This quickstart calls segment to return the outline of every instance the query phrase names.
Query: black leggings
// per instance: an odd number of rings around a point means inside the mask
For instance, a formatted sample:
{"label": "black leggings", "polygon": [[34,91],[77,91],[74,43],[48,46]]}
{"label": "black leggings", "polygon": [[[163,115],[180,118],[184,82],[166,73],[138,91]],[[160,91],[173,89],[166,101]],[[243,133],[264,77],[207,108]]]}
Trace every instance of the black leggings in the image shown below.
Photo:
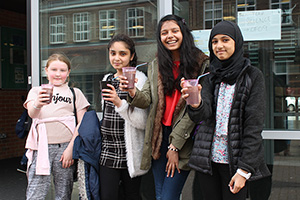
{"label": "black leggings", "polygon": [[[100,166],[100,186],[101,200],[116,200],[123,199],[123,198],[119,197],[124,195],[125,200],[139,200],[141,199],[140,194],[140,190],[141,176],[133,178],[130,178],[129,174],[127,169],[117,169],[109,168],[104,166]],[[122,186],[122,191],[120,191],[120,182]]]}
{"label": "black leggings", "polygon": [[229,169],[229,165],[227,164],[219,164],[212,162],[212,167],[213,175],[205,174],[200,172],[196,172],[197,174],[198,179],[199,177],[198,183],[200,183],[200,186],[203,197],[206,200],[244,200],[246,199],[247,191],[247,181],[246,184],[237,194],[233,194],[229,189],[229,183],[232,177],[230,176]]}

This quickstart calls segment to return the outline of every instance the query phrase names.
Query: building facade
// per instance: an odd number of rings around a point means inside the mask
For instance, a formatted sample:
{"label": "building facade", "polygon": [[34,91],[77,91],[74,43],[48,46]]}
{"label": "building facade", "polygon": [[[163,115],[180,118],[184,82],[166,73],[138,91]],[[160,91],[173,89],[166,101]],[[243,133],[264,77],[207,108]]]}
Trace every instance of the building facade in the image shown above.
{"label": "building facade", "polygon": [[[35,86],[47,82],[44,71],[45,62],[49,55],[55,52],[62,52],[70,58],[72,65],[70,84],[80,88],[84,93],[95,110],[101,115],[99,82],[105,74],[113,70],[109,63],[107,45],[113,34],[120,33],[125,33],[135,40],[139,63],[151,61],[155,57],[156,49],[156,40],[155,36],[156,26],[160,18],[167,14],[173,13],[184,18],[194,35],[196,44],[205,52],[209,30],[217,23],[223,20],[229,20],[239,24],[245,38],[245,56],[249,58],[254,66],[258,67],[265,74],[267,105],[264,134],[265,156],[269,166],[273,173],[272,182],[271,199],[287,199],[288,195],[297,194],[300,181],[298,172],[300,160],[299,142],[300,138],[300,8],[299,0],[162,0],[38,0],[30,2],[30,34],[30,46],[28,64],[30,77],[29,82],[30,86]],[[267,180],[265,185],[271,186]],[[146,67],[141,67],[146,73]],[[2,89],[4,89],[2,76]]]}

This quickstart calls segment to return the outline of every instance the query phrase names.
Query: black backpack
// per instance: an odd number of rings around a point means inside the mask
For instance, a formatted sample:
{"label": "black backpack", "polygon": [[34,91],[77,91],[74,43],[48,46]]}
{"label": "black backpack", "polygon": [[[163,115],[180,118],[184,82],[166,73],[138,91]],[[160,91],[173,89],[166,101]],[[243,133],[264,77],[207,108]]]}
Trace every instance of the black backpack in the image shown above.
{"label": "black backpack", "polygon": [[30,118],[26,109],[25,109],[18,120],[16,124],[15,131],[18,137],[22,139],[24,139],[28,134],[32,123],[32,119]]}

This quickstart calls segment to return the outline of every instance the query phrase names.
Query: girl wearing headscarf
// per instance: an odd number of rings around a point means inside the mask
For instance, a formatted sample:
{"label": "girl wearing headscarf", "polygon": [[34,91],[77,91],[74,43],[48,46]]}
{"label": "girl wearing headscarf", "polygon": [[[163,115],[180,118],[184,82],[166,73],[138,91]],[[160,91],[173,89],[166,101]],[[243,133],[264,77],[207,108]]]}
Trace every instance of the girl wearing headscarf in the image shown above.
{"label": "girl wearing headscarf", "polygon": [[[243,57],[243,37],[239,28],[235,23],[228,21],[222,21],[215,26],[211,32],[209,41],[210,59],[210,69],[211,73],[204,79],[202,85],[198,85],[199,95],[199,104],[188,105],[188,113],[190,118],[196,123],[202,122],[195,136],[194,144],[189,164],[189,166],[195,170],[199,178],[200,186],[204,199],[217,200],[241,200],[246,199],[247,189],[247,180],[255,180],[270,175],[264,160],[262,138],[261,133],[263,129],[265,114],[265,93],[264,78],[262,73],[259,69],[252,66],[249,59]],[[188,98],[187,88],[182,89],[183,98]]]}

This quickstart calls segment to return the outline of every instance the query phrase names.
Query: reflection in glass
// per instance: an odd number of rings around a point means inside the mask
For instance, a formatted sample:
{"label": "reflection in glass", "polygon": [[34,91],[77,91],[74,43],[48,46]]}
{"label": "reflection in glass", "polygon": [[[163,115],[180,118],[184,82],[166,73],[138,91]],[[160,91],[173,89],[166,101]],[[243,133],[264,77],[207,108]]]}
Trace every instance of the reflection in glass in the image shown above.
{"label": "reflection in glass", "polygon": [[[41,82],[47,82],[44,70],[45,62],[49,55],[55,52],[61,52],[67,55],[71,61],[72,69],[70,76],[70,85],[80,88],[86,96],[91,104],[91,108],[101,112],[99,84],[98,84],[104,75],[113,70],[108,61],[107,44],[110,38],[116,33],[125,33],[131,36],[135,40],[138,59],[138,63],[149,62],[154,59],[156,50],[155,29],[157,22],[157,0],[150,0],[127,2],[84,0],[77,1],[51,0],[47,1],[39,0],[40,10],[40,32]],[[146,66],[140,69],[146,71]]]}
{"label": "reflection in glass", "polygon": [[[298,199],[300,182],[298,178],[299,177],[300,143],[299,141],[300,135],[300,47],[299,33],[300,21],[299,15],[300,11],[300,6],[296,1],[284,0],[272,0],[268,1],[260,0],[237,0],[233,2],[228,0],[213,0],[195,1],[173,0],[175,14],[182,16],[189,16],[188,24],[192,30],[197,30],[211,29],[219,20],[231,20],[238,23],[237,12],[242,11],[246,11],[272,9],[281,9],[281,40],[251,41],[245,42],[244,50],[245,56],[251,60],[252,65],[259,68],[264,74],[266,86],[266,110],[265,129],[275,130],[275,136],[281,139],[271,140],[264,140],[265,156],[269,169],[273,171],[273,175],[267,179],[255,182],[249,186],[253,189],[250,193],[252,200],[253,190],[258,194],[258,199]],[[290,134],[295,136],[297,139],[290,138]],[[266,198],[262,198],[265,194]]]}

